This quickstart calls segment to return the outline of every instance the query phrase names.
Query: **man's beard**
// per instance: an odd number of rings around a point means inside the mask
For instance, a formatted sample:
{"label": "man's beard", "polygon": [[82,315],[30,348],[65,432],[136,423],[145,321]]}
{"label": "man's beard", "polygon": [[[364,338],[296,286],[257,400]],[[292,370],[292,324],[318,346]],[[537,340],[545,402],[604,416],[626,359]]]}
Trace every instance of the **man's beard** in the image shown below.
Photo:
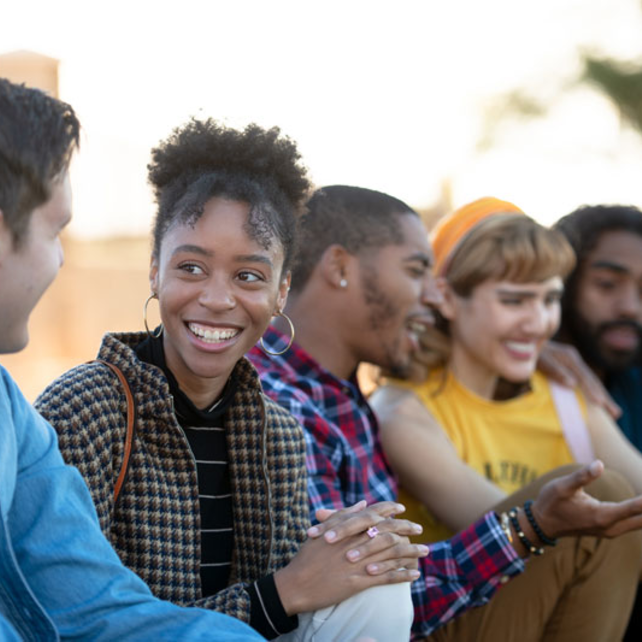
{"label": "man's beard", "polygon": [[[639,361],[642,343],[642,326],[633,320],[625,320],[609,321],[593,326],[575,311],[571,312],[566,309],[565,313],[569,319],[567,326],[569,334],[567,338],[575,345],[583,358],[594,370],[608,374],[621,372]],[[631,328],[638,334],[638,344],[636,349],[632,351],[619,351],[604,347],[601,338],[603,334],[610,330],[619,328]]]}
{"label": "man's beard", "polygon": [[[372,332],[381,333],[385,336],[384,331],[391,325],[397,322],[396,307],[394,303],[380,288],[378,284],[378,272],[374,269],[362,277],[362,282],[365,300],[368,307],[368,331]],[[398,337],[393,345],[388,345],[382,341],[380,345],[381,354],[374,365],[378,366],[390,376],[398,378],[405,378],[409,371],[411,362],[409,357],[404,359],[400,357],[398,344],[400,339]]]}

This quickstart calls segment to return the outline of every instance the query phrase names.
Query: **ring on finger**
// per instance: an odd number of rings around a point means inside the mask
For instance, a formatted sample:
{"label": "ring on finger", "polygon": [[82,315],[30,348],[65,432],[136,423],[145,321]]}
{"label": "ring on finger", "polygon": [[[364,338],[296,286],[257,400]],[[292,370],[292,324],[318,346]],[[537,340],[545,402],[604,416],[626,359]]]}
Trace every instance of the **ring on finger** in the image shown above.
{"label": "ring on finger", "polygon": [[368,529],[367,529],[366,533],[372,540],[376,537],[379,532],[378,528],[375,526],[373,526]]}

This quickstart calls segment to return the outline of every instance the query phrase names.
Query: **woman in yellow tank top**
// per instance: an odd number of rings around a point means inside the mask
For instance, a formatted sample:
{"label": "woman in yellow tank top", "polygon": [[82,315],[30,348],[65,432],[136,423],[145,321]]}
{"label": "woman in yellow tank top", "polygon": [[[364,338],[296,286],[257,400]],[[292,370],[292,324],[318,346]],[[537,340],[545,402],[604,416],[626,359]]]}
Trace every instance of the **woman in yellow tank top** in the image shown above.
{"label": "woman in yellow tank top", "polygon": [[[563,279],[575,265],[573,251],[561,234],[538,225],[513,204],[488,197],[469,204],[440,221],[431,238],[435,259],[435,270],[442,278],[443,301],[437,313],[436,331],[424,334],[422,351],[415,364],[417,371],[410,381],[392,381],[375,391],[371,401],[380,418],[382,444],[404,490],[400,496],[409,510],[409,518],[424,524],[424,541],[438,540],[465,527],[508,495],[552,469],[579,459],[576,439],[565,435],[560,404],[553,384],[535,369],[542,347],[558,328]],[[612,419],[600,407],[586,403],[578,391],[564,402],[576,415],[565,421],[584,441],[586,457],[594,455],[627,478],[637,493],[642,493],[642,456],[626,440]],[[512,387],[509,397],[497,400],[507,382]]]}

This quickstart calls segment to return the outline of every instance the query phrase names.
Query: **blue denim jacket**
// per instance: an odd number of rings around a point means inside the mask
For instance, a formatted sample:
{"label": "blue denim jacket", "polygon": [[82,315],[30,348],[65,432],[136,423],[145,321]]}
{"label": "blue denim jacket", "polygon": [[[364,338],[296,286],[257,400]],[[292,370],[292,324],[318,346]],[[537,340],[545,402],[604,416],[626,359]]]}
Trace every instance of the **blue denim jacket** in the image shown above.
{"label": "blue denim jacket", "polygon": [[54,640],[67,637],[91,640],[216,640],[235,642],[263,639],[246,625],[225,615],[194,608],[183,608],[155,599],[141,579],[125,568],[101,532],[89,492],[76,469],[65,465],[58,450],[55,432],[24,398],[7,372],[0,365],[0,640]]}

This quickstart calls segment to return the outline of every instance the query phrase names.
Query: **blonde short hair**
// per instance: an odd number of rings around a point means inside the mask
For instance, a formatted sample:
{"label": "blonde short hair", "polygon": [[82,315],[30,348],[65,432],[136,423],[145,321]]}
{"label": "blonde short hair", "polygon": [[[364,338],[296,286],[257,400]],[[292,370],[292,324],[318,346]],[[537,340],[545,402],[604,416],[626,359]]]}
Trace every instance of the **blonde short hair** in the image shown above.
{"label": "blonde short hair", "polygon": [[489,279],[513,281],[519,283],[544,281],[555,276],[565,279],[575,266],[575,255],[569,242],[559,231],[546,228],[527,216],[510,214],[499,214],[487,218],[477,224],[461,241],[449,259],[444,276],[449,284],[458,295],[464,297],[470,296],[474,288]]}

